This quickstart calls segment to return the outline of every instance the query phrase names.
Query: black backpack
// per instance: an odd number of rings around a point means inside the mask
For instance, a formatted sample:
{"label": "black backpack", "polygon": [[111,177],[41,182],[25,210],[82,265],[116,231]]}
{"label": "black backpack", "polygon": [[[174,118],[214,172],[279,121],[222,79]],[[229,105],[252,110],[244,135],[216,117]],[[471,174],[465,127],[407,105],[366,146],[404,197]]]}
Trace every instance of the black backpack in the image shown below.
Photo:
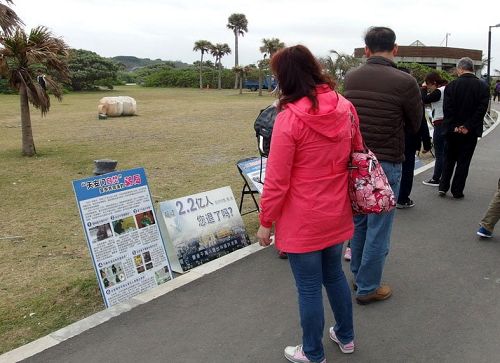
{"label": "black backpack", "polygon": [[274,124],[276,116],[278,112],[276,106],[270,105],[264,109],[260,111],[260,112],[254,124],[258,144],[258,148],[261,156],[268,157],[270,150],[271,138]]}

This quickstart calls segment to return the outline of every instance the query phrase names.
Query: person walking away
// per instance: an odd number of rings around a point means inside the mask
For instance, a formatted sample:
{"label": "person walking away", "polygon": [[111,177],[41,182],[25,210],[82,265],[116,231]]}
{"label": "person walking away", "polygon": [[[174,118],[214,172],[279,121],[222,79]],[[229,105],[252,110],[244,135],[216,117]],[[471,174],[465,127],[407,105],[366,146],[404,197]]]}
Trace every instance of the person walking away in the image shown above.
{"label": "person walking away", "polygon": [[[416,133],[420,126],[423,111],[421,96],[417,82],[412,76],[398,70],[393,60],[397,52],[396,35],[392,29],[384,27],[371,27],[365,35],[365,53],[368,58],[365,64],[347,74],[344,85],[346,98],[354,104],[359,115],[361,132],[367,146],[377,156],[395,194],[398,196],[401,176],[401,164],[404,159],[404,136],[405,130],[411,133]],[[356,299],[359,304],[365,304],[389,298],[393,292],[389,286],[380,284],[386,257],[389,251],[390,239],[394,214],[393,210],[389,212],[379,214],[359,215],[354,217],[355,231],[351,243],[352,256],[351,267],[357,288]]]}
{"label": "person walking away", "polygon": [[477,235],[484,238],[491,238],[493,234],[494,227],[500,218],[500,178],[498,182],[497,190],[493,198],[490,202],[489,206],[483,218],[480,223],[480,227],[478,231],[477,230]]}
{"label": "person walking away", "polygon": [[427,74],[425,78],[425,84],[429,94],[424,95],[423,100],[424,104],[430,104],[432,111],[432,117],[431,121],[434,129],[433,132],[433,139],[435,158],[435,162],[433,176],[428,180],[423,182],[425,185],[438,187],[441,177],[443,167],[445,138],[443,134],[443,120],[444,116],[443,109],[443,97],[445,88],[448,82],[442,78],[438,72],[433,71]]}
{"label": "person walking away", "polygon": [[263,247],[270,244],[271,228],[274,222],[276,247],[287,253],[298,293],[299,312],[303,335],[302,344],[285,348],[284,355],[290,362],[326,362],[323,345],[324,315],[322,285],[324,286],[336,321],[335,326],[329,328],[329,335],[343,353],[352,353],[354,349],[354,336],[351,293],[342,266],[342,252],[343,242],[351,238],[353,233],[352,211],[348,191],[348,166],[351,150],[363,147],[356,111],[353,105],[334,90],[334,83],[322,69],[319,63],[306,47],[299,45],[282,49],[272,56],[270,66],[280,85],[279,112],[274,125],[259,218],[260,226],[256,236]]}
{"label": "person walking away", "polygon": [[474,66],[471,58],[465,57],[460,59],[457,65],[458,78],[448,84],[444,92],[444,98],[443,109],[444,113],[443,132],[446,139],[444,164],[438,192],[440,196],[445,196],[451,185],[451,192],[454,198],[459,199],[464,197],[464,190],[470,165],[477,142],[477,138],[482,136],[483,128],[483,119],[488,107],[490,96],[489,87],[474,74]]}

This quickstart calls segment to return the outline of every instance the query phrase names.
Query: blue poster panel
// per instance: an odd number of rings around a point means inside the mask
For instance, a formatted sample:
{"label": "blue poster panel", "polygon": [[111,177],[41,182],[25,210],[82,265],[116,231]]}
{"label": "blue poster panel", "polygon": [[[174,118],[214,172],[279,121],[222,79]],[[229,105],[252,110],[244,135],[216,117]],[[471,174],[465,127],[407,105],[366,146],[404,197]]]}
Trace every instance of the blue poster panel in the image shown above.
{"label": "blue poster panel", "polygon": [[180,267],[185,271],[227,254],[250,244],[243,221],[239,213],[232,191],[230,187],[225,187],[167,201],[160,202],[160,210],[168,235],[167,243],[171,246],[166,250],[173,251],[169,256],[171,260],[178,260]]}
{"label": "blue poster panel", "polygon": [[151,198],[144,168],[130,169],[73,181],[73,187],[98,282],[106,307],[126,301],[132,297],[172,279],[172,274]]}

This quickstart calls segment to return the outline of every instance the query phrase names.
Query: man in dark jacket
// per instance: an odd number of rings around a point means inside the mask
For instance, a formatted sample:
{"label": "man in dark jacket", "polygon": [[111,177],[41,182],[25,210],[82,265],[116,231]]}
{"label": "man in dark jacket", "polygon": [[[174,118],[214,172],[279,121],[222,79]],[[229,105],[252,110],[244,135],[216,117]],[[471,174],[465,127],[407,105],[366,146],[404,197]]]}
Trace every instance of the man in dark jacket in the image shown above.
{"label": "man in dark jacket", "polygon": [[[365,53],[368,58],[366,64],[347,74],[345,80],[345,95],[355,106],[359,116],[361,132],[367,145],[375,154],[380,162],[396,196],[398,196],[401,176],[401,164],[404,160],[404,151],[405,131],[413,134],[418,131],[421,123],[423,110],[420,92],[416,81],[412,76],[397,69],[393,60],[397,50],[395,33],[391,29],[383,27],[371,27],[365,35]],[[351,244],[352,251],[351,270],[354,274],[357,291],[357,303],[364,304],[389,298],[392,292],[388,285],[381,285],[383,269],[388,252],[394,211],[386,213],[355,216],[354,220],[355,224],[355,231]]]}
{"label": "man in dark jacket", "polygon": [[446,141],[443,172],[439,186],[439,196],[445,196],[450,187],[450,182],[453,174],[453,180],[451,184],[451,192],[454,198],[459,199],[464,197],[463,193],[470,164],[477,142],[477,138],[482,136],[483,128],[483,119],[487,109],[490,95],[488,86],[473,74],[474,68],[471,58],[466,57],[459,60],[457,67],[458,78],[452,82],[445,88],[443,106],[444,117],[443,126],[443,131]]}

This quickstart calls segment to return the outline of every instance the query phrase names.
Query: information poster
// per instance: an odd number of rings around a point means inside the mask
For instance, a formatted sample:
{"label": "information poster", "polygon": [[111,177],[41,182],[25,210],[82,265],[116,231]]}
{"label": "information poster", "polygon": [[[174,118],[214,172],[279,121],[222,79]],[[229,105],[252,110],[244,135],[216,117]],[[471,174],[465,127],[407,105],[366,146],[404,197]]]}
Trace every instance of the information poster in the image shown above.
{"label": "information poster", "polygon": [[261,162],[261,158],[260,157],[251,159],[237,163],[239,167],[248,183],[252,189],[258,191],[259,194],[262,194],[264,183],[267,158],[262,158],[262,165]]}
{"label": "information poster", "polygon": [[159,206],[161,215],[168,234],[169,254],[174,266],[178,266],[185,271],[227,254],[250,244],[243,222],[238,210],[233,193],[229,186],[172,200],[161,202]]}
{"label": "information poster", "polygon": [[123,302],[172,278],[172,273],[158,225],[149,190],[144,169],[138,168],[73,181],[73,186],[100,289],[107,307]]}

